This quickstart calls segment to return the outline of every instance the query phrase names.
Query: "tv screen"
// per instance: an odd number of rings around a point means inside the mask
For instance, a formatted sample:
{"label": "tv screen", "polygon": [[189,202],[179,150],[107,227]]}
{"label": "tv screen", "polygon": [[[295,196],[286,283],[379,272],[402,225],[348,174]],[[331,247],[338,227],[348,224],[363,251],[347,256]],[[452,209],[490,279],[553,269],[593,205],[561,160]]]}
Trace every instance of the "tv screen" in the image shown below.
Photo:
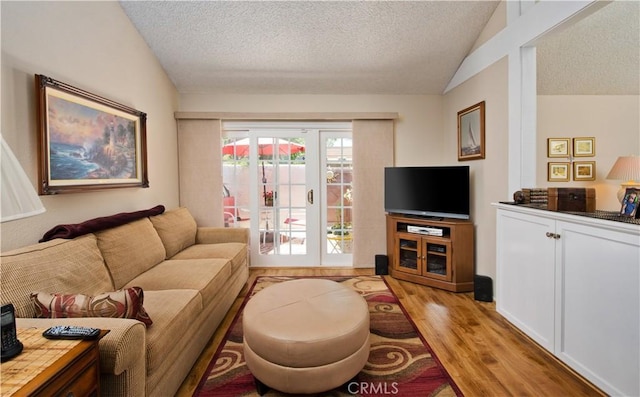
{"label": "tv screen", "polygon": [[385,196],[384,203],[386,212],[431,217],[470,219],[470,205],[469,166],[432,166],[430,167],[385,167]]}

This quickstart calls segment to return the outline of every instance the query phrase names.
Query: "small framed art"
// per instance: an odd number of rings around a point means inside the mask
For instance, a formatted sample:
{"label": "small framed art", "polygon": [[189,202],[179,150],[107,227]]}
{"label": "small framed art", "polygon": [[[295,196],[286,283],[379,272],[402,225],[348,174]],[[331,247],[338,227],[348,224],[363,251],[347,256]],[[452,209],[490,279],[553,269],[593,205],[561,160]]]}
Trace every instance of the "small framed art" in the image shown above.
{"label": "small framed art", "polygon": [[547,138],[547,154],[548,158],[561,157],[565,158],[570,156],[570,138]]}
{"label": "small framed art", "polygon": [[591,157],[595,156],[595,138],[591,137],[578,137],[573,139],[573,157]]}
{"label": "small framed art", "polygon": [[638,213],[637,209],[639,204],[640,198],[640,189],[636,188],[627,188],[625,192],[620,213],[621,216],[630,217],[638,217]]}
{"label": "small framed art", "polygon": [[485,102],[483,101],[458,112],[458,161],[466,160],[485,159]]}
{"label": "small framed art", "polygon": [[564,182],[569,181],[570,177],[570,162],[548,162],[548,181],[553,182]]}
{"label": "small framed art", "polygon": [[573,181],[591,181],[595,180],[595,170],[596,168],[595,161],[575,161],[573,164]]}

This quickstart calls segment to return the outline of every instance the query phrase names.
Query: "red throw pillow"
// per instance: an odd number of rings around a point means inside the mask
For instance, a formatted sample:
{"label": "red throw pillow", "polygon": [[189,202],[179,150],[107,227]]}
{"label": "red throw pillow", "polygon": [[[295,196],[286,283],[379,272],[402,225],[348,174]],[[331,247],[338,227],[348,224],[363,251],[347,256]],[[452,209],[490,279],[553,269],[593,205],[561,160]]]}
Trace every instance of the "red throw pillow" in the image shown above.
{"label": "red throw pillow", "polygon": [[64,318],[97,317],[126,318],[139,320],[147,326],[151,325],[152,321],[143,306],[144,295],[141,287],[132,287],[117,291],[104,293],[93,297],[80,294],[53,294],[41,292],[30,294],[35,306],[36,316],[40,318]]}

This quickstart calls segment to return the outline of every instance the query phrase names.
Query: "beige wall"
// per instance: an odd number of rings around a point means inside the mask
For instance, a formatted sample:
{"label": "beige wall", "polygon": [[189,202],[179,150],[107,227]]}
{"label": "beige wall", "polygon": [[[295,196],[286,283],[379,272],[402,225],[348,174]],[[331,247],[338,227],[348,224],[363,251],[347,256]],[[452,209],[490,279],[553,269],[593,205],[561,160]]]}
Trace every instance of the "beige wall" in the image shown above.
{"label": "beige wall", "polygon": [[[537,107],[538,141],[537,150],[537,187],[590,187],[596,189],[596,210],[616,211],[620,209],[620,203],[617,199],[616,194],[622,181],[606,180],[607,175],[618,156],[629,155],[640,155],[640,97],[636,96],[578,95],[574,96],[538,96]],[[547,182],[547,162],[552,161],[569,161],[556,158],[551,159],[547,157],[547,138],[573,138],[575,137],[595,137],[595,156],[575,158],[572,160],[596,162],[596,180],[575,182],[572,177],[570,182]]]}
{"label": "beige wall", "polygon": [[[507,74],[508,60],[504,58],[491,66],[445,95],[443,109],[445,139],[443,149],[445,156],[444,162],[450,164],[469,165],[471,172],[471,216],[475,226],[476,274],[486,275],[495,280],[495,210],[491,207],[491,203],[506,199],[508,195],[507,153],[508,147],[508,127]],[[457,112],[485,100],[485,159],[457,162]]]}
{"label": "beige wall", "polygon": [[130,22],[117,2],[1,2],[2,76],[1,96],[2,133],[35,186],[37,177],[37,137],[34,74],[42,74],[142,111],[147,113],[148,158],[150,189],[131,188],[89,193],[66,194],[41,197],[47,211],[44,215],[1,224],[2,251],[36,242],[49,229],[58,224],[79,222],[91,218],[126,211],[133,211],[162,204],[169,208],[178,206],[178,179],[176,125],[173,115],[178,105],[177,92],[156,59]]}
{"label": "beige wall", "polygon": [[395,136],[395,164],[404,166],[425,164],[427,162],[438,162],[442,160],[442,128],[441,107],[442,97],[438,95],[230,95],[181,94],[180,107],[182,111],[251,112],[398,112],[400,117],[396,121]]}

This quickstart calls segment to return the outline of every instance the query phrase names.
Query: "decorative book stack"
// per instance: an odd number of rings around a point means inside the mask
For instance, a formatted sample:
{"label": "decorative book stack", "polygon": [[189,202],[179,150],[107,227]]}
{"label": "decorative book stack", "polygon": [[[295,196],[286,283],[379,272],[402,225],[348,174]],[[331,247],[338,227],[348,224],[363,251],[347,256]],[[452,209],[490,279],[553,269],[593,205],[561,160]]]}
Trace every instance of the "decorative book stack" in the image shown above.
{"label": "decorative book stack", "polygon": [[524,204],[531,204],[545,206],[548,204],[548,192],[547,188],[523,188],[522,190],[524,194]]}

